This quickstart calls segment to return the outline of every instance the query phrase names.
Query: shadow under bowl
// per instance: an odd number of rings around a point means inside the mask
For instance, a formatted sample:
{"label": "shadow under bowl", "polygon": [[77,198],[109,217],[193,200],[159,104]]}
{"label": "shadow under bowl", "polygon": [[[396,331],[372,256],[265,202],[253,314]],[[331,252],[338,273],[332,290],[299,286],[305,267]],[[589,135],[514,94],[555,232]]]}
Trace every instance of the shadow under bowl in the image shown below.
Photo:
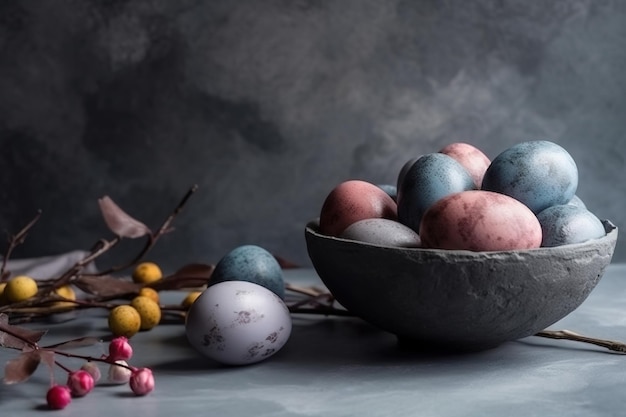
{"label": "shadow under bowl", "polygon": [[514,251],[474,252],[468,251],[391,247],[328,236],[320,234],[318,219],[308,223],[305,229],[305,237],[309,256],[317,273],[333,295],[347,310],[376,326],[398,336],[400,340],[425,349],[468,350],[483,350],[495,347],[503,343],[533,335],[560,320],[578,307],[588,296],[598,283],[614,252],[618,233],[617,227],[607,220],[603,221],[606,232],[604,237],[582,243],[556,247]]}

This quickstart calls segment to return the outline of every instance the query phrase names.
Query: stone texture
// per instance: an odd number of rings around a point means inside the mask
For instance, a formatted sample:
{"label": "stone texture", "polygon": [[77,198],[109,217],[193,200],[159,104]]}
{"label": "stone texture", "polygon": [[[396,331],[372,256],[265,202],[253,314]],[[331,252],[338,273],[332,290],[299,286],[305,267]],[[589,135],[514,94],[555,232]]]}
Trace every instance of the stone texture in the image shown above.
{"label": "stone texture", "polygon": [[[14,232],[41,208],[45,215],[15,256],[40,256],[87,248],[106,234],[95,200],[106,193],[130,213],[155,228],[193,182],[201,187],[175,224],[177,230],[162,241],[150,255],[170,269],[188,262],[215,262],[235,246],[254,243],[300,264],[309,263],[301,231],[308,220],[317,216],[327,193],[341,181],[355,177],[377,183],[393,183],[406,159],[439,149],[453,141],[469,141],[491,157],[523,139],[550,139],[567,148],[578,163],[581,176],[578,194],[598,217],[625,224],[625,166],[626,62],[626,8],[623,3],[603,0],[537,2],[472,0],[461,3],[433,1],[269,1],[63,0],[55,1],[3,0],[0,9],[0,227]],[[102,263],[124,260],[139,242],[125,242],[120,252],[102,259]],[[619,242],[615,259],[626,261],[626,245]]]}

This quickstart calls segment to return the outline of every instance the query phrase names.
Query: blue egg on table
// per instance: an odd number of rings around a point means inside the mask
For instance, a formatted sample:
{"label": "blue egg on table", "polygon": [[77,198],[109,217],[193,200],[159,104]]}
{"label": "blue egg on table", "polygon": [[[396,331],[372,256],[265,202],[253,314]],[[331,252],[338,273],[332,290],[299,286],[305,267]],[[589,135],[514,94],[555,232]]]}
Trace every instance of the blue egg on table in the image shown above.
{"label": "blue egg on table", "polygon": [[601,221],[591,212],[584,208],[568,204],[551,206],[542,211],[537,215],[542,231],[542,247],[551,247],[583,242],[602,237],[606,234],[605,229]]}
{"label": "blue egg on table", "polygon": [[422,216],[430,206],[440,199],[453,193],[475,189],[475,185],[472,177],[464,167],[452,157],[441,153],[430,153],[422,156],[408,168],[398,192],[398,220],[418,233]]}
{"label": "blue egg on table", "polygon": [[578,172],[576,164],[571,156],[565,149],[553,142],[544,140],[523,142],[513,146],[504,151],[494,159],[485,173],[482,185],[483,190],[499,192],[515,198],[525,204],[536,214],[548,207],[567,203],[574,197],[578,184]]}
{"label": "blue egg on table", "polygon": [[284,286],[284,279],[282,269],[274,256],[265,249],[255,245],[244,245],[236,248],[221,258],[212,274],[210,281],[210,286],[225,281],[245,281],[254,283],[262,286],[270,290],[284,300],[285,293]]}

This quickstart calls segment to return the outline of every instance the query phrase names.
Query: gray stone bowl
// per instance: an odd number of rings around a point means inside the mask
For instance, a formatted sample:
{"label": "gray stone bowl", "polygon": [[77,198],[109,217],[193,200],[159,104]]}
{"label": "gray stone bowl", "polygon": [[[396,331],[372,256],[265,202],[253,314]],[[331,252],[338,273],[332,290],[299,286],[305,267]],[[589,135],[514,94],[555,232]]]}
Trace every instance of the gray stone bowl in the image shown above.
{"label": "gray stone bowl", "polygon": [[305,235],[308,254],[317,273],[338,302],[351,312],[377,327],[397,335],[401,341],[417,347],[453,350],[482,350],[495,347],[503,343],[533,335],[560,320],[579,306],[596,286],[613,255],[618,233],[617,227],[607,220],[603,221],[607,233],[604,237],[583,243],[557,247],[515,251],[485,252],[391,247],[326,236],[319,233],[319,224],[316,220],[306,224]]}

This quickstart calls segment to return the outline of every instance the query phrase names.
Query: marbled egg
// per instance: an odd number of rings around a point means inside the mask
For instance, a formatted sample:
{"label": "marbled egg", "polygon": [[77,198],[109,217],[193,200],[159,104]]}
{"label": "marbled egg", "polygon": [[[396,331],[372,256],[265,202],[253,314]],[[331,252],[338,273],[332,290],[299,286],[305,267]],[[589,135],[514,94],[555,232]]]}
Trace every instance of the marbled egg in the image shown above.
{"label": "marbled egg", "polygon": [[243,245],[234,249],[220,259],[211,275],[210,286],[225,281],[246,281],[258,284],[267,288],[283,299],[285,295],[284,288],[284,279],[282,269],[274,256],[266,250],[256,245]]}
{"label": "marbled egg", "polygon": [[266,288],[248,281],[225,281],[209,287],[193,303],[186,317],[185,330],[188,341],[199,353],[220,363],[232,365],[241,365],[255,363],[268,358],[280,350],[288,340],[292,329],[292,322],[288,308],[278,296]]}
{"label": "marbled egg", "polygon": [[349,225],[357,221],[368,218],[388,218],[393,220],[397,219],[397,206],[395,201],[381,188],[371,183],[360,180],[348,180],[337,185],[326,198],[323,204],[320,215],[320,233],[331,236],[338,236]]}
{"label": "marbled egg", "polygon": [[585,241],[602,237],[606,234],[605,229],[601,221],[591,212],[584,208],[573,205],[568,204],[564,205],[558,205],[549,207],[539,213],[537,217],[541,225],[543,235],[542,246],[546,247],[550,247],[576,243],[581,243]]}
{"label": "marbled egg", "polygon": [[461,142],[458,142],[447,145],[438,152],[448,155],[453,158],[465,168],[472,177],[476,188],[480,188],[482,183],[483,177],[491,162],[489,158],[479,149],[472,145]]}
{"label": "marbled egg", "polygon": [[339,237],[354,240],[381,245],[399,247],[420,247],[420,238],[418,234],[410,228],[396,221],[380,218],[373,219],[364,219],[354,223],[349,226],[341,233]]}
{"label": "marbled egg", "polygon": [[450,194],[475,188],[473,179],[463,166],[450,156],[440,153],[432,153],[420,157],[407,171],[401,186],[398,190],[398,220],[415,231],[419,233],[419,227],[422,216],[430,206],[440,199]]}
{"label": "marbled egg", "polygon": [[479,251],[500,251],[536,248],[541,245],[542,237],[541,225],[532,211],[522,203],[515,199],[500,193],[478,190],[472,190],[449,195],[439,200],[424,214],[419,233],[423,247],[431,248]]}
{"label": "marbled egg", "polygon": [[501,153],[492,161],[483,178],[482,189],[499,192],[515,198],[527,205],[535,214],[552,205],[566,204],[575,194],[578,183],[578,171],[575,162],[569,153],[562,147],[552,142],[546,140],[523,142],[509,148]]}

